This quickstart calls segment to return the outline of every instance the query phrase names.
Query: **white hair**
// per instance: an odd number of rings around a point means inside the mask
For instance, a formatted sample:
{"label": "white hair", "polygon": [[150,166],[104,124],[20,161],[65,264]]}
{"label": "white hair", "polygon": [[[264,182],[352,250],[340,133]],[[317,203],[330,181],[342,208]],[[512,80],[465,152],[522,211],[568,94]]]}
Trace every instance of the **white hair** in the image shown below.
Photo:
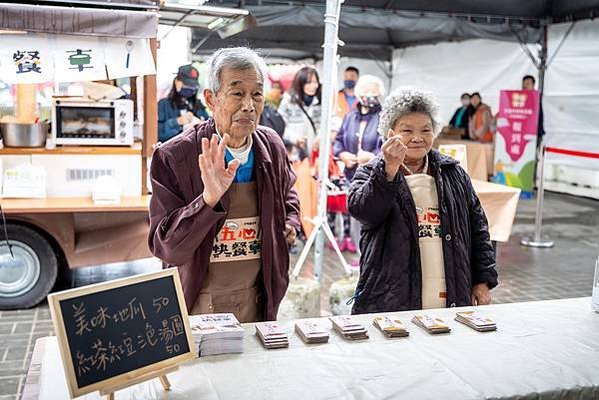
{"label": "white hair", "polygon": [[222,70],[226,68],[234,70],[245,70],[254,69],[260,76],[264,82],[268,75],[268,71],[266,63],[260,55],[252,49],[244,47],[236,47],[232,48],[223,48],[218,50],[211,56],[207,62],[208,68],[208,80],[207,85],[208,89],[215,93],[219,91],[221,86],[220,77]]}
{"label": "white hair", "polygon": [[360,98],[365,87],[371,84],[375,84],[378,87],[381,97],[384,97],[386,93],[384,82],[379,78],[373,75],[362,75],[357,82],[354,90],[356,97]]}
{"label": "white hair", "polygon": [[433,133],[436,138],[440,132],[441,124],[439,118],[439,105],[431,92],[426,91],[415,87],[405,86],[407,87],[401,87],[396,90],[387,97],[383,104],[379,119],[379,132],[385,136],[387,136],[389,130],[393,128],[398,120],[407,115],[413,113],[422,113],[426,114],[430,117],[433,127]]}

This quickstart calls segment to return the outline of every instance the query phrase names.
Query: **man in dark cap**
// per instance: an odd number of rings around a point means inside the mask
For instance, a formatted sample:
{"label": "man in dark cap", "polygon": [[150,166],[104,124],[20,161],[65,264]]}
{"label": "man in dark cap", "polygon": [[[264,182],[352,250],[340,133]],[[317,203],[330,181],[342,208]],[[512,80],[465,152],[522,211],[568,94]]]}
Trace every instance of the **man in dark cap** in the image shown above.
{"label": "man in dark cap", "polygon": [[180,67],[176,76],[173,81],[172,87],[167,97],[159,101],[158,106],[158,138],[160,142],[165,142],[180,133],[185,129],[200,121],[207,120],[209,117],[205,107],[197,97],[197,92],[199,88],[199,73],[197,69],[191,65],[185,65]]}

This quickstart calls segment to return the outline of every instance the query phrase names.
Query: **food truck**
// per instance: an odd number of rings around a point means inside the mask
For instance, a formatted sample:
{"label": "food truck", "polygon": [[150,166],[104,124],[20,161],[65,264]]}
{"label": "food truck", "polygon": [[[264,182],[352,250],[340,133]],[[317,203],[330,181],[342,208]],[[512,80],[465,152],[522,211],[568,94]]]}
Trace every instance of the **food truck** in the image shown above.
{"label": "food truck", "polygon": [[[29,307],[41,302],[52,289],[59,276],[73,268],[150,257],[147,244],[149,192],[147,182],[147,167],[157,135],[157,111],[155,61],[157,44],[158,2],[153,0],[97,0],[73,2],[49,1],[37,4],[0,3],[0,78],[14,100],[12,105],[0,105],[0,129],[3,145],[0,152],[2,226],[0,230],[0,310]],[[131,89],[120,94],[114,83],[116,79]]]}

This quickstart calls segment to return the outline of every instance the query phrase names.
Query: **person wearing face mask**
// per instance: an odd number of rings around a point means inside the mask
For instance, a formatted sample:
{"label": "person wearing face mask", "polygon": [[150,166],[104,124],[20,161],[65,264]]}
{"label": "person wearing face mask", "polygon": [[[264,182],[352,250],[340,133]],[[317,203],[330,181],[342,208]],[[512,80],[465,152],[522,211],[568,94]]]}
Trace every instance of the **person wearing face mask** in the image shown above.
{"label": "person wearing face mask", "polygon": [[318,147],[318,139],[321,116],[321,87],[317,71],[312,67],[303,67],[296,74],[289,91],[284,95],[278,110],[286,124],[283,136],[284,140],[297,148],[303,157],[310,155],[313,149]]}
{"label": "person wearing face mask", "polygon": [[197,97],[199,72],[191,65],[184,65],[179,68],[177,75],[173,80],[171,89],[167,97],[159,101],[158,106],[158,141],[164,142],[181,133],[186,126],[190,126],[195,122],[207,120],[209,117],[205,107]]}
{"label": "person wearing face mask", "polygon": [[495,266],[495,254],[491,243],[487,218],[466,171],[460,167],[457,161],[432,149],[434,139],[439,134],[439,106],[431,93],[407,86],[392,93],[384,102],[380,116],[379,131],[384,132],[386,139],[381,149],[381,154],[369,163],[359,167],[349,191],[348,206],[350,214],[362,224],[361,241],[360,276],[354,298],[353,314],[399,311],[489,304],[491,300],[490,290],[497,286],[497,272]]}
{"label": "person wearing face mask", "polygon": [[382,140],[378,131],[379,115],[381,108],[380,103],[385,93],[384,82],[379,78],[372,75],[365,75],[360,78],[355,88],[355,92],[359,100],[357,107],[345,116],[333,144],[333,152],[345,165],[344,173],[347,179],[351,181],[358,166],[370,162],[380,151]]}
{"label": "person wearing face mask", "polygon": [[[357,106],[345,116],[338,131],[333,144],[333,155],[341,160],[344,166],[343,173],[347,182],[351,182],[358,166],[369,162],[379,153],[382,143],[381,136],[378,131],[380,107],[380,103],[385,94],[384,82],[378,77],[371,75],[363,75],[359,79],[355,88],[355,94],[359,100]],[[357,253],[356,244],[359,238],[359,230],[356,221],[352,222],[348,214],[344,214],[344,231],[343,240],[339,240],[338,244],[341,250],[346,250],[352,253]],[[334,231],[334,224],[330,225]],[[328,218],[334,221],[332,217]]]}
{"label": "person wearing face mask", "polygon": [[473,112],[473,108],[470,103],[470,95],[467,93],[463,93],[461,96],[461,106],[456,110],[449,123],[450,128],[457,128],[465,130],[463,135],[466,139],[468,136],[468,126],[470,117]]}
{"label": "person wearing face mask", "polygon": [[356,67],[350,66],[345,69],[344,74],[343,88],[337,93],[335,113],[338,120],[340,121],[350,112],[355,109],[359,101],[359,99],[355,92],[355,88],[360,76],[359,71]]}

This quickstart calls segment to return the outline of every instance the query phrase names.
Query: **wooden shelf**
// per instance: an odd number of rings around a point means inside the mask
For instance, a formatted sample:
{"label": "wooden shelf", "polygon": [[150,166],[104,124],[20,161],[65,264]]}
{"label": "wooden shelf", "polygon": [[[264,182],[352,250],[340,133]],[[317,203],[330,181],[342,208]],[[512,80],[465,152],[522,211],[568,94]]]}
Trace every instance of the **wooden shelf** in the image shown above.
{"label": "wooden shelf", "polygon": [[132,146],[58,146],[54,149],[49,150],[42,147],[40,148],[23,148],[5,147],[0,150],[0,155],[51,155],[55,154],[74,155],[141,155],[142,148],[141,143],[136,143]]}
{"label": "wooden shelf", "polygon": [[57,198],[31,199],[0,199],[3,211],[7,214],[28,214],[90,212],[147,212],[151,195],[147,196],[122,197],[120,204],[94,204],[91,197]]}

